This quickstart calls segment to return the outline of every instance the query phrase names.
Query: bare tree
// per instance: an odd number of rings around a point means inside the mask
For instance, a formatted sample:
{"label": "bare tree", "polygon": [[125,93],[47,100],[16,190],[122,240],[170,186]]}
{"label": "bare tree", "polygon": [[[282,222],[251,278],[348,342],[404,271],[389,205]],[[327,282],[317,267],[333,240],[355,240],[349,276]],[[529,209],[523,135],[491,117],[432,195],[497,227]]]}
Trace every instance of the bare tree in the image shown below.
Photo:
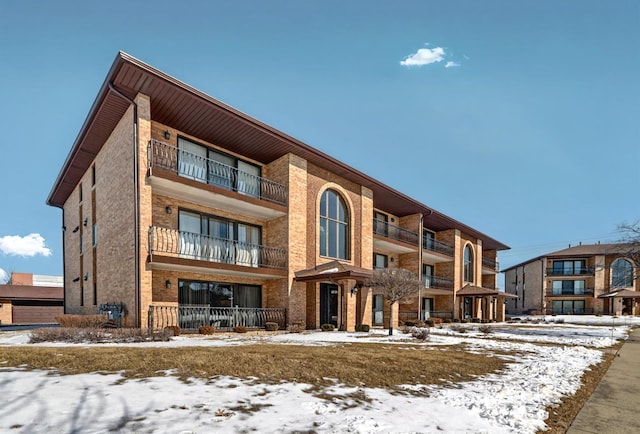
{"label": "bare tree", "polygon": [[373,289],[375,293],[382,295],[384,299],[389,302],[389,335],[393,335],[393,322],[392,313],[394,304],[418,293],[421,283],[417,275],[407,270],[401,269],[390,269],[387,268],[374,270],[373,275],[369,278],[365,284]]}
{"label": "bare tree", "polygon": [[8,285],[12,284],[12,272],[6,272],[2,269],[0,267],[0,284],[4,284]]}
{"label": "bare tree", "polygon": [[625,223],[618,225],[618,231],[621,235],[622,253],[627,257],[633,260],[636,269],[635,278],[639,278],[637,270],[640,265],[640,220],[637,220],[632,223]]}

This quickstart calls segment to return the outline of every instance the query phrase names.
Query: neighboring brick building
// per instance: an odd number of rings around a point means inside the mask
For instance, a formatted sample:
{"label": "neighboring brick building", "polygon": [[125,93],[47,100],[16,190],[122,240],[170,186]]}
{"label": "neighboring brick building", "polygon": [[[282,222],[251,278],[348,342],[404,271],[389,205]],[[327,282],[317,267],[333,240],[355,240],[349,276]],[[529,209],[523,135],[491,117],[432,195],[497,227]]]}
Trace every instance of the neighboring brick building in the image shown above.
{"label": "neighboring brick building", "polygon": [[638,265],[634,262],[629,246],[621,244],[597,244],[593,245],[579,245],[537,257],[504,270],[506,291],[518,297],[507,302],[507,312],[514,314],[528,313],[567,314],[640,314],[637,302],[640,297],[640,284],[636,278]]}
{"label": "neighboring brick building", "polygon": [[55,317],[63,314],[63,287],[62,276],[47,276],[13,272],[9,284],[0,285],[0,325],[17,324],[51,324],[56,323]]}
{"label": "neighboring brick building", "polygon": [[[407,268],[422,277],[426,286],[415,300],[399,307],[404,318],[426,315],[502,318],[504,293],[496,292],[497,252],[509,247],[470,227],[420,203],[333,158],[226,105],[124,53],[118,54],[47,200],[49,204],[63,209],[64,244],[65,308],[67,313],[95,313],[100,303],[123,302],[128,309],[124,324],[146,326],[150,312],[191,329],[202,315],[217,325],[228,323],[231,311],[257,326],[272,315],[284,323],[303,321],[311,328],[330,322],[351,331],[357,323],[383,324],[382,300],[362,285],[375,266]],[[466,286],[467,295],[457,292]]]}

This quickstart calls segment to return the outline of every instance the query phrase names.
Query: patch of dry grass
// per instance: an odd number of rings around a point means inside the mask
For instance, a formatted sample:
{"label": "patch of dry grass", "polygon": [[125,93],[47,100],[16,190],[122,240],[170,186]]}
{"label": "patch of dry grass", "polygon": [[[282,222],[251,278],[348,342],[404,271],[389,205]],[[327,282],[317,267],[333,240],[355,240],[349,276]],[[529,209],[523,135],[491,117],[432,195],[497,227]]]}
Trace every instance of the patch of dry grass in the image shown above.
{"label": "patch of dry grass", "polygon": [[545,420],[548,429],[539,432],[539,434],[565,434],[571,424],[600,382],[606,373],[614,359],[614,352],[619,350],[623,344],[623,341],[606,351],[603,355],[603,361],[596,365],[592,365],[589,370],[584,372],[581,378],[582,386],[578,389],[574,395],[563,398],[558,406],[545,408],[550,416]]}
{"label": "patch of dry grass", "polygon": [[477,377],[503,369],[506,361],[501,358],[469,352],[458,346],[444,347],[433,349],[410,345],[383,346],[378,344],[362,344],[358,343],[324,347],[260,344],[232,347],[137,348],[56,347],[3,347],[0,364],[5,369],[12,367],[53,370],[65,374],[74,374],[94,372],[121,372],[127,378],[139,378],[166,375],[165,370],[187,381],[189,377],[210,378],[217,376],[230,376],[242,378],[255,378],[257,382],[274,383],[284,381],[305,383],[320,387],[331,385],[336,382],[351,386],[394,388],[406,384],[440,385],[449,382],[471,381]]}

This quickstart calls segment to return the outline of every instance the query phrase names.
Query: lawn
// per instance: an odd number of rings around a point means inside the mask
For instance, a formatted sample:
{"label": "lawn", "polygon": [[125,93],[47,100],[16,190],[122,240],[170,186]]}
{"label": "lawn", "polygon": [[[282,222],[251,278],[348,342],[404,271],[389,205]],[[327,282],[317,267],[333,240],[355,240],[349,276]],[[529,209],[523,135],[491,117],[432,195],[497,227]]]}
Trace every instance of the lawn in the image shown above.
{"label": "lawn", "polygon": [[614,352],[632,324],[592,324],[547,323],[495,324],[484,334],[478,326],[432,328],[428,340],[421,342],[402,332],[390,337],[383,332],[359,333],[340,332],[217,334],[213,336],[178,336],[171,341],[130,344],[70,344],[52,343],[28,344],[27,333],[0,333],[0,382],[4,393],[0,394],[0,431],[19,432],[277,432],[475,432],[508,433],[564,432],[606,370]]}

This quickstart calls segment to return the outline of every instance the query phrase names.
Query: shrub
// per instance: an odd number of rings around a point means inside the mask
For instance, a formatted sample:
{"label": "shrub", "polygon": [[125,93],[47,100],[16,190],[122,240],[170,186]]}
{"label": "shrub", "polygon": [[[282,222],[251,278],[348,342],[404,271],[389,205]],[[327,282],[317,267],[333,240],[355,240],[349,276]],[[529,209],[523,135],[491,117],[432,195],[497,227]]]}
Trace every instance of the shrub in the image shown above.
{"label": "shrub", "polygon": [[99,328],[103,326],[107,320],[106,315],[77,315],[65,314],[60,316],[55,317],[56,321],[64,328]]}
{"label": "shrub", "polygon": [[246,326],[240,325],[233,327],[233,331],[236,333],[246,333],[247,331],[247,330]]}
{"label": "shrub", "polygon": [[171,336],[180,336],[181,332],[181,328],[179,326],[173,325],[172,326],[168,326],[164,328],[165,333],[169,334]]}
{"label": "shrub", "polygon": [[289,325],[288,330],[291,333],[301,333],[306,330],[306,323],[303,321],[295,321]]}
{"label": "shrub", "polygon": [[322,324],[321,326],[321,330],[324,331],[333,331],[335,330],[335,326],[332,324]]}
{"label": "shrub", "polygon": [[460,323],[460,319],[456,318],[454,320],[453,318],[453,323]]}
{"label": "shrub", "polygon": [[472,318],[471,321],[473,323],[480,323],[481,321],[481,319],[479,318]]}
{"label": "shrub", "polygon": [[409,320],[408,320],[404,322],[404,326],[407,327],[412,327],[416,326],[417,321]]}
{"label": "shrub", "polygon": [[429,329],[427,328],[420,328],[414,327],[411,331],[412,336],[418,340],[422,341],[426,341],[429,337]]}
{"label": "shrub", "polygon": [[562,318],[557,318],[555,322],[558,324],[561,324],[565,322],[566,321]]}
{"label": "shrub", "polygon": [[215,327],[210,325],[202,325],[204,326],[199,326],[198,331],[199,334],[206,335],[213,335],[215,332]]}
{"label": "shrub", "polygon": [[277,322],[265,322],[265,330],[268,331],[277,331],[279,327]]}
{"label": "shrub", "polygon": [[443,323],[448,324],[452,323],[452,319],[448,318],[444,318],[446,319],[443,319]]}
{"label": "shrub", "polygon": [[467,328],[463,326],[457,324],[453,324],[455,325],[450,326],[450,329],[455,332],[461,333],[465,333],[467,332]]}
{"label": "shrub", "polygon": [[370,330],[370,326],[367,324],[359,324],[355,326],[355,331],[358,332],[367,332],[367,334]]}
{"label": "shrub", "polygon": [[143,342],[158,340],[167,341],[171,339],[168,334],[164,332],[160,333],[152,333],[147,329],[129,328],[109,330],[98,328],[74,328],[67,327],[63,328],[44,328],[31,330],[29,343],[50,342],[83,343],[120,343]]}
{"label": "shrub", "polygon": [[491,327],[487,325],[483,325],[478,328],[478,330],[481,332],[485,334],[488,334],[492,332],[493,331],[492,327]]}

